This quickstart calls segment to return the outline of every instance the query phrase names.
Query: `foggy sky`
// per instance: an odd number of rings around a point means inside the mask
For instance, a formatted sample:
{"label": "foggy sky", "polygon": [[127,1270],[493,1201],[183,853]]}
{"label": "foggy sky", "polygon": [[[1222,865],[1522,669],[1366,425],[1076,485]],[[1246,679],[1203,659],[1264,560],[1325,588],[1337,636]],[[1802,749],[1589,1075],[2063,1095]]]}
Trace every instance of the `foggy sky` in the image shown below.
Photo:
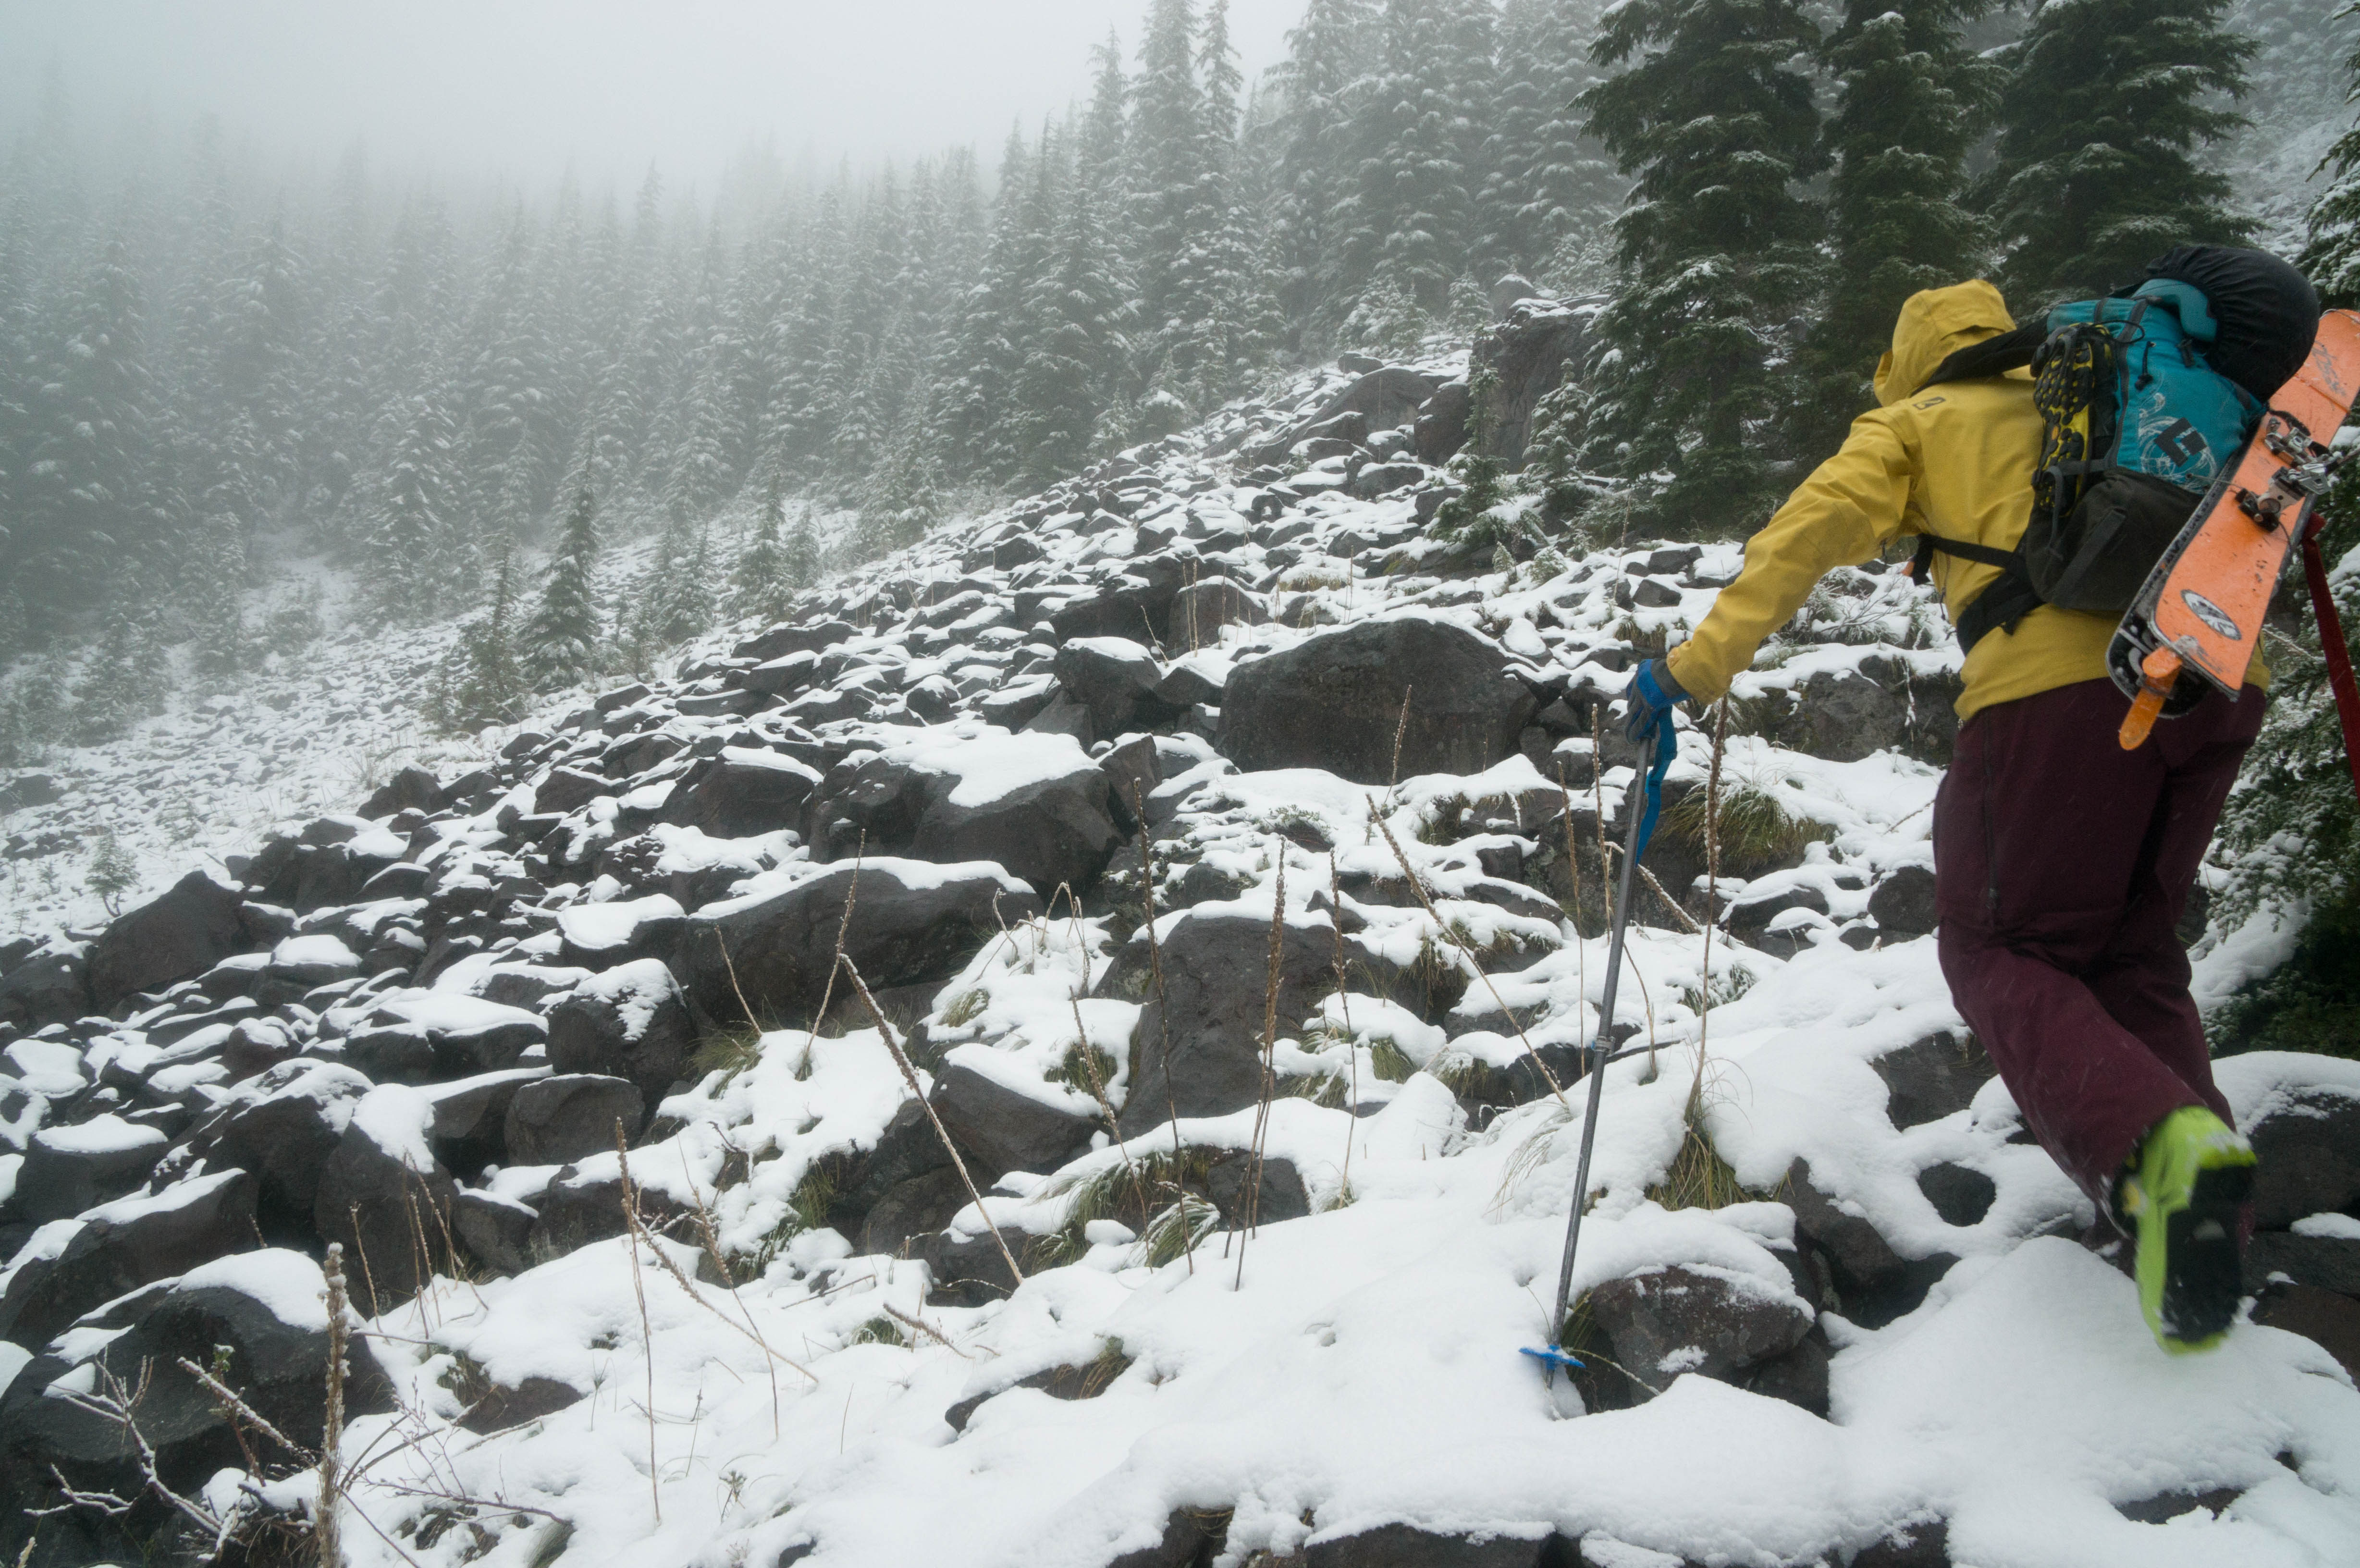
{"label": "foggy sky", "polygon": [[[989,170],[1012,119],[1032,123],[1089,93],[1089,49],[1114,26],[1131,70],[1146,0],[0,0],[0,132],[11,133],[28,117],[51,60],[60,67],[81,130],[103,132],[123,108],[143,109],[158,128],[177,129],[204,111],[242,138],[324,165],[357,136],[377,161],[426,164],[448,173],[547,180],[570,167],[585,178],[633,180],[653,159],[671,182],[707,179],[752,137],[772,136],[782,157],[912,158],[954,143],[976,143]],[[1284,33],[1299,20],[1305,0],[1230,0],[1231,27],[1249,82],[1284,55]]]}

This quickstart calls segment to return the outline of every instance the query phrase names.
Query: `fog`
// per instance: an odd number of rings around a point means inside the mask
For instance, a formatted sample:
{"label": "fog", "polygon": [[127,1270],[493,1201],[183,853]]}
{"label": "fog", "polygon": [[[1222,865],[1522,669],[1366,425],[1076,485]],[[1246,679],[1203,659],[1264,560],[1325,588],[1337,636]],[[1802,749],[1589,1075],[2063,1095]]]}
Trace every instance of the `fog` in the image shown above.
{"label": "fog", "polygon": [[[1089,50],[1114,27],[1131,63],[1146,0],[0,0],[0,129],[14,129],[38,101],[42,78],[54,61],[82,124],[100,127],[128,108],[167,132],[206,112],[261,148],[324,162],[357,136],[380,161],[425,164],[446,175],[502,175],[535,187],[568,169],[585,179],[632,178],[652,159],[676,182],[709,176],[748,141],[770,140],[784,157],[908,158],[956,143],[977,143],[988,157],[1017,116],[1031,121],[1087,93]],[[1305,0],[1230,0],[1230,28],[1250,81],[1280,58]]]}

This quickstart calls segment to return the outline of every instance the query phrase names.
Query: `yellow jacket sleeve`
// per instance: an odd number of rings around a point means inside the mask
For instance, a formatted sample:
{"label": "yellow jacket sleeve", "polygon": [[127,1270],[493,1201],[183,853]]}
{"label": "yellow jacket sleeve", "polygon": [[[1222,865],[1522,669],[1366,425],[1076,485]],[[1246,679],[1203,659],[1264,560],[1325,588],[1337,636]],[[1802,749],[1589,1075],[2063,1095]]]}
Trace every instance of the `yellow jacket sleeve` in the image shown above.
{"label": "yellow jacket sleeve", "polygon": [[1702,703],[1725,694],[1734,675],[1750,665],[1762,641],[1793,616],[1822,576],[1835,566],[1863,562],[1900,532],[1911,496],[1916,458],[1891,411],[1879,408],[1857,419],[1841,450],[1811,474],[1746,546],[1744,565],[1738,578],[1722,590],[1691,639],[1669,652],[1670,673],[1689,696]]}

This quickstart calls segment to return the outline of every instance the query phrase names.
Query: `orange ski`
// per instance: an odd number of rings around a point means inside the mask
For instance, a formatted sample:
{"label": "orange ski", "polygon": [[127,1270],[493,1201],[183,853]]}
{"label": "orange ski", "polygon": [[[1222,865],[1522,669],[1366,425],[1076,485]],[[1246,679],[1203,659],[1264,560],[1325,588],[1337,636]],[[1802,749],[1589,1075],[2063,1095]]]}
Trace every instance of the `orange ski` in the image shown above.
{"label": "orange ski", "polygon": [[2125,750],[2140,746],[2173,696],[2183,676],[2191,673],[2234,697],[2239,691],[2261,635],[2264,618],[2290,550],[2300,543],[2317,494],[2323,489],[2329,446],[2360,393],[2360,313],[2335,310],[2323,314],[2305,366],[2278,391],[2236,465],[2223,475],[2148,578],[2123,620],[2110,648],[2109,668],[2118,686],[2135,701],[2119,736]]}

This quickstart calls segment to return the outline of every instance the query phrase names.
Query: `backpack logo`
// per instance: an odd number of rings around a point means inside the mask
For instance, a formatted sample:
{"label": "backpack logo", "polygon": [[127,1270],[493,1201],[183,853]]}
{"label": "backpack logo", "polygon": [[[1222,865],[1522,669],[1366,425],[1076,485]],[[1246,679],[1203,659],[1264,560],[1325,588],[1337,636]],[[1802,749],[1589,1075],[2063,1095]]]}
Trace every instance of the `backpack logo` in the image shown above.
{"label": "backpack logo", "polygon": [[2188,609],[2211,629],[2226,638],[2242,641],[2243,633],[2237,623],[2218,605],[2208,598],[2191,589],[2182,589],[2180,595]]}
{"label": "backpack logo", "polygon": [[2175,463],[2185,465],[2199,455],[2209,452],[2201,435],[2191,422],[2184,419],[2173,419],[2153,440],[2157,449]]}

